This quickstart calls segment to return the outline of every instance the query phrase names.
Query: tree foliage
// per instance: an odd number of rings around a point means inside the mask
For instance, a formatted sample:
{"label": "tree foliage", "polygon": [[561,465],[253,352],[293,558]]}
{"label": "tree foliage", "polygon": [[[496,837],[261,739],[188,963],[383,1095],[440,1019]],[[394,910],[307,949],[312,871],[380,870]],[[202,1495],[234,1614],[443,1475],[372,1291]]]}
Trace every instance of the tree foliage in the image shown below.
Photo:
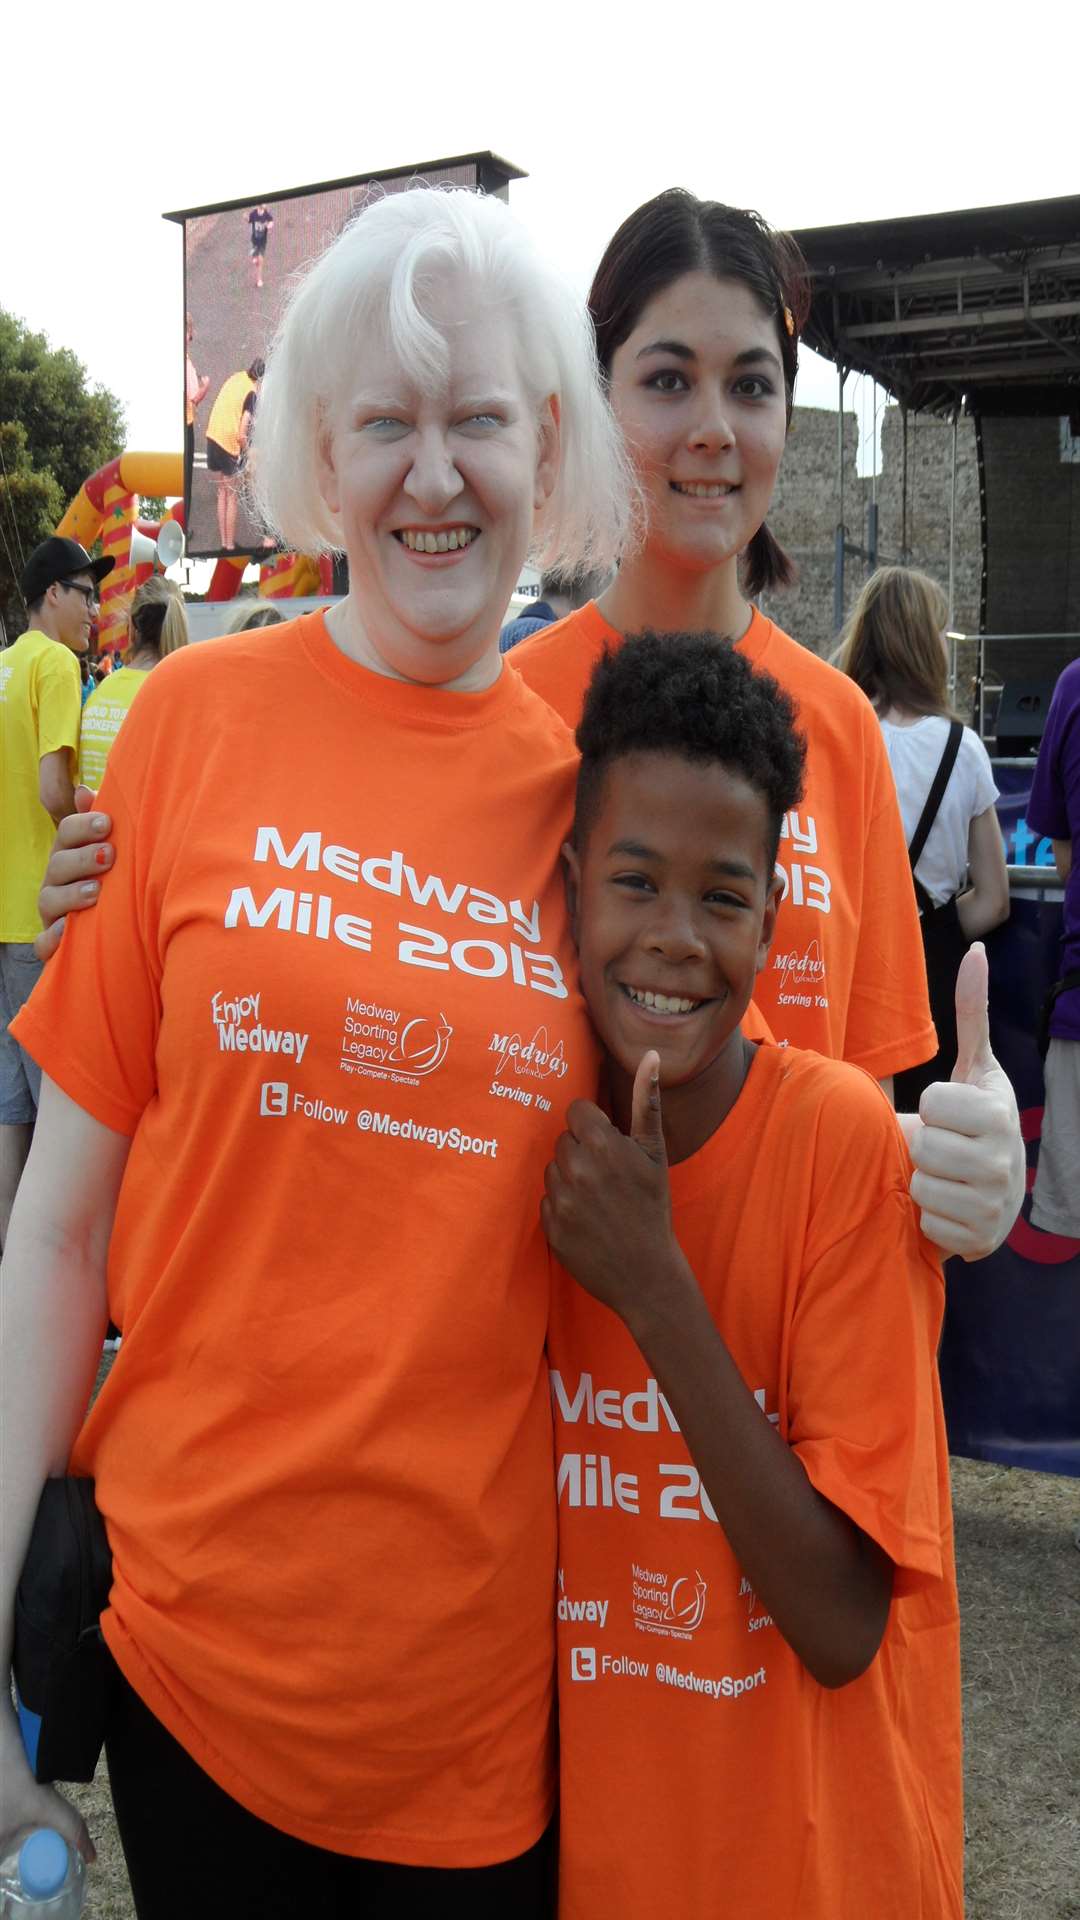
{"label": "tree foliage", "polygon": [[89,386],[85,369],[70,349],[51,347],[44,335],[32,333],[20,319],[0,308],[0,607],[10,632],[19,630],[21,610],[17,586],[24,556],[51,531],[88,476],[122,451],[125,421],[119,400],[104,388]]}

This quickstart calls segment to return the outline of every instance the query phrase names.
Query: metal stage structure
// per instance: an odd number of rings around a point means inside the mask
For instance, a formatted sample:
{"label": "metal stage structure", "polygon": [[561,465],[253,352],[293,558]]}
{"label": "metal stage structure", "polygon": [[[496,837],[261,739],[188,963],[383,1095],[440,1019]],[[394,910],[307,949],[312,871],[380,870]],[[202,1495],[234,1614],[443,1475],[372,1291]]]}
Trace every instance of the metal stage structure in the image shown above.
{"label": "metal stage structure", "polygon": [[949,419],[954,426],[949,598],[952,607],[957,422],[964,412],[975,420],[983,546],[979,633],[994,632],[1003,679],[1024,677],[1024,636],[1056,636],[1057,655],[1040,657],[1039,674],[1054,673],[1080,650],[1080,195],[1050,200],[805,230],[795,234],[811,268],[813,301],[805,341],[839,368],[840,415],[834,613],[837,630],[842,623],[845,562],[850,558],[877,560],[873,506],[865,546],[852,540],[845,524],[842,450],[843,384],[848,373],[864,373],[884,389],[901,407],[902,501],[901,561],[907,559],[908,421],[919,410]]}

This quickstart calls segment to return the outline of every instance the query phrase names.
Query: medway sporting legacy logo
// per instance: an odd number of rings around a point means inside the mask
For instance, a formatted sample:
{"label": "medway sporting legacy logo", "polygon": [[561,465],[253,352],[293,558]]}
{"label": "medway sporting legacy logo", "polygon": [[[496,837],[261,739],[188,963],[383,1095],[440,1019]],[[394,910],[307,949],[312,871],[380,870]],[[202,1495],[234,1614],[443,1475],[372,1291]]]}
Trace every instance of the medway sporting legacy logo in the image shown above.
{"label": "medway sporting legacy logo", "polygon": [[666,1573],[644,1567],[634,1562],[632,1566],[632,1609],[635,1627],[640,1631],[685,1639],[690,1639],[704,1618],[708,1587],[698,1570],[692,1575],[679,1575],[673,1579]]}
{"label": "medway sporting legacy logo", "polygon": [[397,1065],[410,1074],[422,1078],[435,1071],[445,1059],[453,1029],[441,1013],[437,1022],[419,1016],[411,1020],[401,1029],[394,1047],[388,1057],[388,1064]]}
{"label": "medway sporting legacy logo", "polygon": [[453,1029],[443,1012],[436,1018],[417,1016],[406,1019],[401,1011],[352,996],[347,998],[340,1062],[342,1071],[414,1086],[437,1070],[446,1058]]}

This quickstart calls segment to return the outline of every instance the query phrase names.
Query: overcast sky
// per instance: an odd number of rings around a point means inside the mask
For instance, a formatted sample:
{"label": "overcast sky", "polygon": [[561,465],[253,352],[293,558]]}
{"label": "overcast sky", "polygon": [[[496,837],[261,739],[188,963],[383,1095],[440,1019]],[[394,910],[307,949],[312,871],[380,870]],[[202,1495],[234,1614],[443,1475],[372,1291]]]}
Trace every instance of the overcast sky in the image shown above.
{"label": "overcast sky", "polygon": [[[92,379],[114,390],[126,407],[129,448],[180,448],[181,228],[161,221],[162,210],[274,194],[276,190],[489,148],[529,171],[511,190],[511,204],[585,291],[607,237],[636,204],[669,184],[758,209],[777,226],[808,226],[1058,195],[1080,190],[1076,95],[1078,30],[1065,9],[1036,0],[1020,12],[920,0],[901,8],[634,4],[635,0],[445,5],[331,7],[322,0],[239,10],[219,1],[110,12],[60,1],[47,9],[22,3],[5,19],[5,182],[0,215],[0,304],[79,355]],[[800,377],[800,401],[835,405],[834,371],[812,362]]]}

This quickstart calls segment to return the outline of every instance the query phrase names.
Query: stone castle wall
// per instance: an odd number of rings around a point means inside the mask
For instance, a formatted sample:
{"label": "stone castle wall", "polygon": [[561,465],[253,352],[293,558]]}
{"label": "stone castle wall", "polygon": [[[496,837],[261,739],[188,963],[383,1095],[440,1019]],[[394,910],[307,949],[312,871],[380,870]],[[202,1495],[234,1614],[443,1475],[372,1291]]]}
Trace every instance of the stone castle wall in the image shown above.
{"label": "stone castle wall", "polygon": [[[761,596],[762,609],[797,640],[826,656],[834,646],[834,550],[839,511],[837,415],[825,409],[796,407],[769,518],[771,530],[799,567],[799,579],[794,588]],[[952,476],[952,424],[924,414],[908,420],[907,561],[933,576],[947,591],[949,570],[949,519]],[[974,424],[963,418],[958,428],[953,629],[972,635],[978,631],[982,560],[978,479]],[[883,415],[881,469],[877,478],[878,564],[900,560],[902,535],[902,430],[900,408],[890,405]],[[853,411],[844,413],[844,516],[848,541],[867,546],[867,510],[874,483],[856,474],[859,423]],[[849,553],[845,569],[845,615],[849,613],[871,569],[869,563]],[[964,661],[958,679],[967,677]]]}

